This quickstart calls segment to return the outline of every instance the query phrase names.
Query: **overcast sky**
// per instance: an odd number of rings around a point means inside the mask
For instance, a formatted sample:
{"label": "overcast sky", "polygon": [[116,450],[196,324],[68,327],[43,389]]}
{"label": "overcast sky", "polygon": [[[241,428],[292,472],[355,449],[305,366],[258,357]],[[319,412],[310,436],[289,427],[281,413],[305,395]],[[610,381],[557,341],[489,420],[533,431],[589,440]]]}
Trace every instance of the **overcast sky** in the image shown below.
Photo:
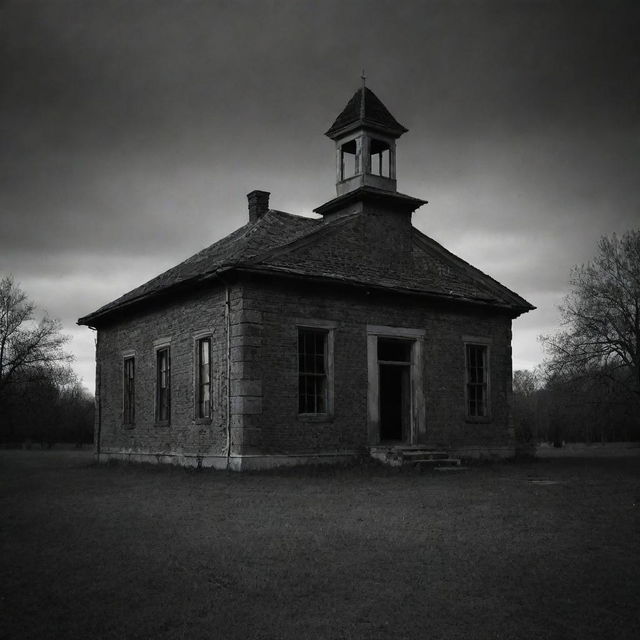
{"label": "overcast sky", "polygon": [[533,368],[543,357],[536,336],[553,331],[559,323],[557,308],[567,290],[570,266],[590,260],[600,236],[640,226],[640,2],[494,1],[260,1],[4,0],[0,5],[0,275],[11,273],[40,308],[61,319],[84,384],[94,390],[94,333],[75,321],[242,225],[247,220],[246,193],[256,188],[271,191],[271,207],[305,215],[335,195],[333,142],[322,136],[359,85],[362,66],[366,69],[367,84],[409,131],[398,143],[398,190],[430,202],[414,215],[414,226],[517,292],[539,308],[514,322],[514,368]]}

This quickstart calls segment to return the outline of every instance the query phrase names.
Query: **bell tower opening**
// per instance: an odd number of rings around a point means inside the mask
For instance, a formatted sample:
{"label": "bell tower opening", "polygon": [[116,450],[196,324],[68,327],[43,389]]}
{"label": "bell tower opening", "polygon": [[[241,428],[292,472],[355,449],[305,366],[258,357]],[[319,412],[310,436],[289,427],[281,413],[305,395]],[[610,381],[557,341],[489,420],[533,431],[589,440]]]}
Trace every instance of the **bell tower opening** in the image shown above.
{"label": "bell tower opening", "polygon": [[339,175],[338,177],[339,181],[345,180],[354,177],[359,171],[359,158],[357,154],[357,147],[356,140],[351,140],[341,145],[339,155],[340,153],[340,159]]}
{"label": "bell tower opening", "polygon": [[371,174],[376,176],[392,178],[390,170],[391,165],[390,160],[391,154],[390,145],[382,141],[372,138],[370,146],[370,158],[369,165]]}

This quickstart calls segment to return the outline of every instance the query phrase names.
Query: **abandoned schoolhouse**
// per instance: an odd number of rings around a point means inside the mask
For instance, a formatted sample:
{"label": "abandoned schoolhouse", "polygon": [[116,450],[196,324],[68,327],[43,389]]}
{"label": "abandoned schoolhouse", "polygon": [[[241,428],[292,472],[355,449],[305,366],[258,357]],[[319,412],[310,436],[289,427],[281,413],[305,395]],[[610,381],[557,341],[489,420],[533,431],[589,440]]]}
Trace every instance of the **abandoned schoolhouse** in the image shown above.
{"label": "abandoned schoolhouse", "polygon": [[95,443],[98,460],[123,459],[241,470],[305,463],[334,462],[367,455],[389,460],[423,451],[459,456],[510,456],[515,452],[511,414],[511,321],[534,307],[523,298],[453,254],[412,226],[412,216],[426,201],[397,192],[396,141],[407,131],[363,82],[326,134],[336,144],[336,196],[315,209],[315,219],[271,209],[267,191],[248,193],[248,221],[244,226],[178,265],[78,321],[97,330]]}

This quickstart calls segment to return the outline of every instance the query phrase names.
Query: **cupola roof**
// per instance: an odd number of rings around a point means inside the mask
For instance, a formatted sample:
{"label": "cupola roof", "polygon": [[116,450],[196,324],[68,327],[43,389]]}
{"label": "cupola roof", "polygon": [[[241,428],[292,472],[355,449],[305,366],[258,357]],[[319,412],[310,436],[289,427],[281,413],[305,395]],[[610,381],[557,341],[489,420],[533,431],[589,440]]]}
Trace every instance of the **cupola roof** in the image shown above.
{"label": "cupola roof", "polygon": [[363,127],[375,129],[398,137],[409,130],[395,119],[376,95],[367,86],[362,86],[355,93],[325,135],[333,139],[352,129]]}

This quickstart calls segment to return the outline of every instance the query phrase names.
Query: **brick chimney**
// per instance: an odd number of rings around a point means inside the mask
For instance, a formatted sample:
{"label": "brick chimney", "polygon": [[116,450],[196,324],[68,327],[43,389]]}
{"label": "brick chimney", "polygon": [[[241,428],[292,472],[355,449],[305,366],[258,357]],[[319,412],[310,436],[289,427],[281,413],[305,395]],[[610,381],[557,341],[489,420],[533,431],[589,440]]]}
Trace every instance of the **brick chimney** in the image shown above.
{"label": "brick chimney", "polygon": [[258,220],[267,213],[269,206],[269,199],[270,193],[265,191],[255,190],[247,194],[249,213],[249,221],[254,222]]}

